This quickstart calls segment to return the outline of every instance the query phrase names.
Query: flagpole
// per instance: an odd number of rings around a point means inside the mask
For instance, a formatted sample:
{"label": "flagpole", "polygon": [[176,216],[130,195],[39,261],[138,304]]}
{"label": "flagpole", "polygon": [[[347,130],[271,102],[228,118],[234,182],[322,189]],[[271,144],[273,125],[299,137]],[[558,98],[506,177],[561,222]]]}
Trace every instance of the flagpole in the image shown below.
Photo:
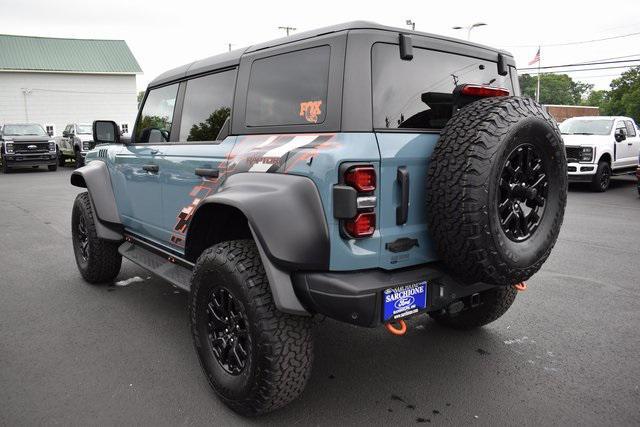
{"label": "flagpole", "polygon": [[538,66],[537,83],[536,98],[536,102],[540,102],[540,80],[541,60],[541,47],[539,46],[538,52],[539,56],[538,61]]}

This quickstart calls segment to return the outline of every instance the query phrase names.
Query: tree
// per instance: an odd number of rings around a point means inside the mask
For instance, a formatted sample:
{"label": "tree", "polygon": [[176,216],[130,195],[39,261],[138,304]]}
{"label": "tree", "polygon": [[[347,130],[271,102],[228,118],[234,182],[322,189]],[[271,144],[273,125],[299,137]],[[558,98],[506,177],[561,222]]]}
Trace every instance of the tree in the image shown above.
{"label": "tree", "polygon": [[[575,82],[572,78],[565,74],[550,74],[546,73],[540,75],[540,102],[544,104],[573,105],[580,104],[584,95],[593,88],[593,85],[581,82]],[[533,76],[528,74],[521,74],[519,79],[522,95],[535,98],[537,83],[537,76]]]}
{"label": "tree", "polygon": [[602,111],[605,107],[605,103],[607,102],[607,98],[608,92],[605,90],[592,90],[586,98],[582,100],[582,105],[587,106],[592,106],[599,107]]}
{"label": "tree", "polygon": [[144,97],[145,91],[139,91],[137,96],[137,100],[138,106],[139,107]]}
{"label": "tree", "polygon": [[214,141],[219,133],[226,120],[230,115],[231,108],[227,107],[223,107],[214,111],[205,121],[198,124],[194,124],[191,128],[186,141]]}
{"label": "tree", "polygon": [[607,115],[619,115],[632,117],[636,122],[640,122],[640,65],[624,72],[618,79],[614,79],[610,85],[611,90],[608,92],[604,106],[604,113]]}

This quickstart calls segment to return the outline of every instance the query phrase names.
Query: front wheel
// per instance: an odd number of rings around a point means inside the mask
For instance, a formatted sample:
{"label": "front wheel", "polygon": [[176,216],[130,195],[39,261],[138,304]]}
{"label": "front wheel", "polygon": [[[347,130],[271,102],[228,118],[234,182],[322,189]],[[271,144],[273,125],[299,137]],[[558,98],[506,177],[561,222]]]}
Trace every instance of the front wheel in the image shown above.
{"label": "front wheel", "polygon": [[202,368],[211,386],[225,404],[238,413],[251,416],[267,413],[286,405],[301,394],[310,375],[312,362],[312,335],[310,318],[290,315],[279,311],[275,306],[268,281],[255,243],[250,240],[238,240],[220,243],[204,251],[196,262],[191,282],[190,305],[190,318],[193,341]]}
{"label": "front wheel", "polygon": [[455,329],[471,329],[483,326],[496,320],[502,316],[511,306],[516,298],[517,292],[511,285],[506,287],[498,287],[480,293],[480,304],[475,307],[468,308],[456,314],[440,313],[431,313],[430,316],[439,324],[443,326]]}
{"label": "front wheel", "polygon": [[605,192],[609,188],[611,176],[611,168],[608,162],[604,161],[600,161],[597,169],[596,173],[593,178],[590,186],[593,192]]}
{"label": "front wheel", "polygon": [[72,212],[72,240],[76,263],[81,274],[86,281],[93,284],[111,282],[119,273],[121,266],[122,258],[118,251],[119,242],[113,242],[101,239],[97,236],[89,193],[85,192],[78,195],[75,200]]}
{"label": "front wheel", "polygon": [[79,151],[76,151],[75,154],[75,168],[79,168],[85,165],[84,159]]}

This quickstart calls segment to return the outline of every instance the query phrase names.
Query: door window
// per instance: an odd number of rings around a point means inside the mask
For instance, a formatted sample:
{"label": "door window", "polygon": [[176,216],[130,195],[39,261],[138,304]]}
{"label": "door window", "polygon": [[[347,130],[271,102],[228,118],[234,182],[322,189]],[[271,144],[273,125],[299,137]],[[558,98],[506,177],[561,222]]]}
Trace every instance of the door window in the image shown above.
{"label": "door window", "polygon": [[220,132],[226,120],[230,116],[234,90],[236,70],[231,70],[193,79],[187,81],[180,128],[180,141],[216,141]]}
{"label": "door window", "polygon": [[328,87],[330,56],[330,46],[321,46],[278,55],[262,59],[255,60],[252,65],[247,96],[246,119],[247,126],[262,126],[316,124],[323,123],[326,115],[326,104]]}
{"label": "door window", "polygon": [[174,108],[175,108],[178,84],[166,86],[151,90],[148,94],[141,113],[135,127],[135,137],[134,141],[137,143],[149,143],[168,142],[171,133]]}
{"label": "door window", "polygon": [[627,135],[629,137],[634,137],[636,136],[636,132],[635,127],[631,121],[627,120],[624,122],[625,124]]}

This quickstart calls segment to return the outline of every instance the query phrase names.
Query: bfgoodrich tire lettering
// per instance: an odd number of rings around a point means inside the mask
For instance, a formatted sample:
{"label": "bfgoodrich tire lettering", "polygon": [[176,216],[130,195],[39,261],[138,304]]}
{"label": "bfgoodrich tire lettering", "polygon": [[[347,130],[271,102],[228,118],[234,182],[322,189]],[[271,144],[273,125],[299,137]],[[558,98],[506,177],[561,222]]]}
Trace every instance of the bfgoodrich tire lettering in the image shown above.
{"label": "bfgoodrich tire lettering", "polygon": [[[511,285],[528,279],[541,267],[555,244],[562,222],[566,203],[567,175],[564,148],[556,123],[540,105],[531,99],[515,97],[500,97],[478,100],[456,112],[445,128],[431,158],[428,172],[427,191],[427,217],[429,229],[438,252],[451,272],[467,283],[482,282],[500,285]],[[510,238],[506,233],[501,214],[501,188],[513,195],[513,209],[517,210],[516,204],[526,211],[532,199],[544,195],[544,208],[539,223],[526,239]],[[505,168],[511,167],[509,161],[511,155],[523,146],[534,148],[545,174],[542,186],[535,187],[532,171],[536,165],[525,162],[527,166],[514,175],[517,179],[512,182],[505,182]]]}
{"label": "bfgoodrich tire lettering", "polygon": [[87,191],[76,196],[72,212],[72,239],[75,258],[79,271],[86,281],[93,284],[111,282],[119,273],[121,266],[122,258],[118,251],[118,243],[104,240],[97,236],[90,197]]}
{"label": "bfgoodrich tire lettering", "polygon": [[[191,281],[190,308],[191,329],[195,347],[203,370],[211,386],[225,404],[238,413],[251,416],[269,412],[286,405],[302,393],[310,374],[312,362],[312,339],[310,318],[285,314],[276,309],[267,278],[254,242],[249,239],[221,243],[204,251],[196,263]],[[211,295],[221,295],[221,290],[232,295],[234,302],[234,312],[242,311],[239,329],[247,331],[248,335],[244,340],[243,362],[241,369],[230,369],[226,361],[222,363],[215,351],[210,324],[212,320],[210,307]]]}

